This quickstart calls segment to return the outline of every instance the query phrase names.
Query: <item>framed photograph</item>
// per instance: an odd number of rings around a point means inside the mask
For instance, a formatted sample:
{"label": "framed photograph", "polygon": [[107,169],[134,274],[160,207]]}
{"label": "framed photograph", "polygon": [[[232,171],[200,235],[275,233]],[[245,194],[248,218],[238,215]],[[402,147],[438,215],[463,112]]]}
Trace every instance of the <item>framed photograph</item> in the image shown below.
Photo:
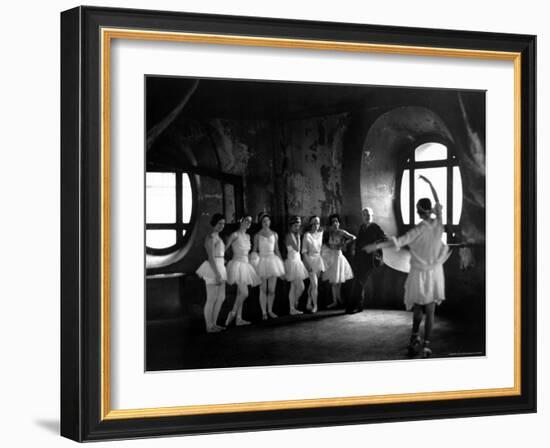
{"label": "framed photograph", "polygon": [[536,412],[536,271],[535,36],[88,7],[80,7],[61,13],[61,121],[62,223],[61,434],[81,441]]}

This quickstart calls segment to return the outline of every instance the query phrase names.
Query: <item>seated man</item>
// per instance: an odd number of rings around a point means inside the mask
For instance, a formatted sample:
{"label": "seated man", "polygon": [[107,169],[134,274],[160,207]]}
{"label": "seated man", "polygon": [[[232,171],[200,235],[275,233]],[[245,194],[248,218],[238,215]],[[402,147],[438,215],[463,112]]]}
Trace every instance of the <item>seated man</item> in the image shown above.
{"label": "seated man", "polygon": [[387,237],[382,229],[373,220],[374,215],[373,211],[370,207],[366,207],[362,212],[363,223],[361,225],[355,242],[354,271],[354,284],[352,293],[348,300],[346,307],[346,313],[353,313],[363,311],[365,289],[367,281],[374,269],[382,265],[382,251],[380,250],[370,253],[365,252],[365,247],[371,244],[387,240]]}

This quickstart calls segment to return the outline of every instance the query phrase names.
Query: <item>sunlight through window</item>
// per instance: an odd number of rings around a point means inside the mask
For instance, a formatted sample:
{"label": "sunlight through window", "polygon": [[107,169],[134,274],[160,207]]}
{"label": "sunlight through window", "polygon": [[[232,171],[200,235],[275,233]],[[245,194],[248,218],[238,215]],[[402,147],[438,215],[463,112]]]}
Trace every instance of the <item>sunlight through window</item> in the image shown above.
{"label": "sunlight through window", "polygon": [[146,223],[175,223],[176,217],[176,178],[175,173],[166,173],[148,172],[146,175]]}
{"label": "sunlight through window", "polygon": [[146,172],[146,248],[154,250],[165,250],[174,249],[182,244],[192,218],[193,206],[193,190],[190,178],[187,173],[167,172]]}
{"label": "sunlight through window", "polygon": [[[462,211],[463,194],[461,173],[455,158],[449,156],[447,147],[439,143],[425,143],[416,148],[414,154],[414,161],[408,161],[402,173],[400,191],[400,208],[403,224],[411,226],[411,210],[414,217],[413,223],[418,224],[421,220],[416,211],[416,204],[419,199],[426,197],[434,203],[434,198],[428,185],[418,177],[424,176],[432,182],[443,208],[442,220],[444,225],[449,224],[455,226],[459,224]],[[448,212],[445,207],[452,202],[451,216],[452,221],[448,223]],[[414,195],[412,202],[410,192],[411,182],[410,175],[414,176],[413,183]],[[448,179],[449,173],[452,173],[452,178]],[[447,191],[450,184],[452,191]]]}
{"label": "sunlight through window", "polygon": [[415,161],[424,161],[443,160],[447,159],[447,147],[439,143],[426,143],[417,147],[415,151]]}

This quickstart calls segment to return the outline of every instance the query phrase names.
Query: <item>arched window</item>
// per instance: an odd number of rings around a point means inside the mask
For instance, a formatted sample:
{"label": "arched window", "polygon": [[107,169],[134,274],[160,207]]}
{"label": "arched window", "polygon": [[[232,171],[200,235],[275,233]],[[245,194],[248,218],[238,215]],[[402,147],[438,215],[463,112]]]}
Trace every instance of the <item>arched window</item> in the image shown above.
{"label": "arched window", "polygon": [[427,197],[433,200],[431,192],[427,184],[419,179],[420,174],[427,177],[433,184],[438,194],[440,202],[443,206],[443,222],[447,233],[446,237],[448,242],[452,242],[460,221],[463,195],[461,172],[456,158],[443,143],[429,142],[417,146],[406,161],[402,172],[400,190],[400,207],[402,223],[406,227],[411,227],[422,220],[416,212],[416,202],[423,197]]}
{"label": "arched window", "polygon": [[177,171],[146,171],[146,247],[147,253],[160,255],[169,253],[183,246],[189,235],[194,215],[194,189],[188,173]]}

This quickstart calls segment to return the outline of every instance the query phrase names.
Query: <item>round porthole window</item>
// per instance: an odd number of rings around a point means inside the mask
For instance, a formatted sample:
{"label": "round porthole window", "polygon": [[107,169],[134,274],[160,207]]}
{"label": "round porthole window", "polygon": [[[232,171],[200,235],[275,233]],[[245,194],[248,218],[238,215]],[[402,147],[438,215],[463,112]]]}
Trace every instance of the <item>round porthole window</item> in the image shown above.
{"label": "round porthole window", "polygon": [[190,176],[186,172],[177,171],[167,172],[155,171],[146,173],[146,202],[145,206],[146,224],[146,249],[149,254],[164,254],[169,253],[183,246],[191,230],[194,207],[194,190]]}

